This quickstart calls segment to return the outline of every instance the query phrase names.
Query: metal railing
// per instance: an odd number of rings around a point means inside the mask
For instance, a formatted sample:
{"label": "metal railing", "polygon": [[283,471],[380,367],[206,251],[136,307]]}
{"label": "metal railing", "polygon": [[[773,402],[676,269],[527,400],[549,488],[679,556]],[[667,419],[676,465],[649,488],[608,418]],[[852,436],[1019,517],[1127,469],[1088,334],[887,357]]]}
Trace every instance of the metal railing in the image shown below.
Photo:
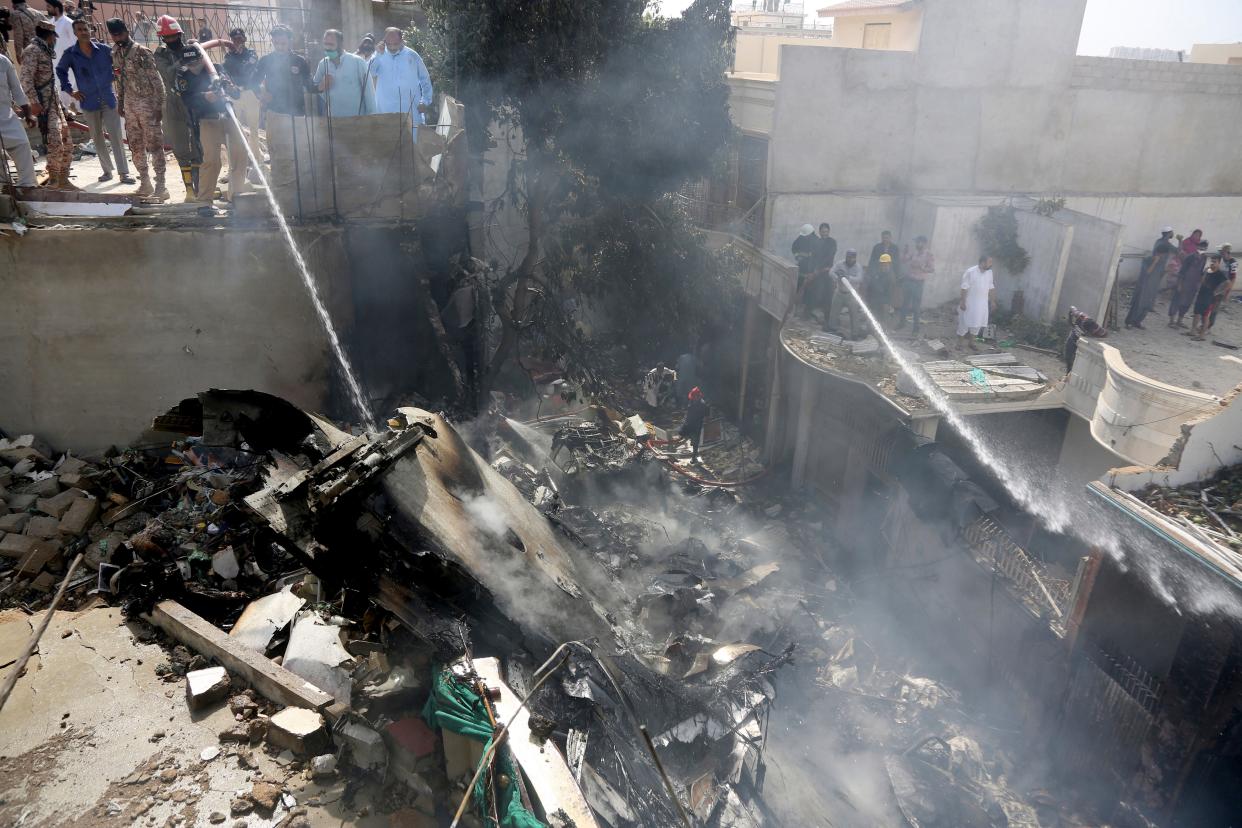
{"label": "metal railing", "polygon": [[693,187],[685,187],[676,197],[693,221],[699,226],[705,229],[731,233],[757,246],[762,246],[765,195],[747,209],[743,210],[738,205],[706,201]]}
{"label": "metal railing", "polygon": [[1055,622],[1060,622],[1069,612],[1071,596],[1071,580],[1054,577],[1043,564],[1029,555],[990,517],[983,515],[965,528],[963,535],[976,561],[985,568],[993,569],[1007,581],[1016,597],[1035,614],[1041,617],[1050,612]]}
{"label": "metal railing", "polygon": [[180,2],[176,0],[108,0],[96,3],[92,17],[97,24],[112,17],[118,17],[126,22],[134,41],[153,49],[161,44],[156,31],[156,20],[162,15],[170,15],[178,20],[187,38],[197,39],[204,28],[209,30],[214,38],[227,38],[230,30],[240,28],[246,31],[248,38],[247,45],[261,56],[271,51],[269,33],[277,23],[284,23],[293,29],[293,50],[302,52],[306,44],[306,10],[299,5],[290,2],[284,5],[240,4],[221,2]]}

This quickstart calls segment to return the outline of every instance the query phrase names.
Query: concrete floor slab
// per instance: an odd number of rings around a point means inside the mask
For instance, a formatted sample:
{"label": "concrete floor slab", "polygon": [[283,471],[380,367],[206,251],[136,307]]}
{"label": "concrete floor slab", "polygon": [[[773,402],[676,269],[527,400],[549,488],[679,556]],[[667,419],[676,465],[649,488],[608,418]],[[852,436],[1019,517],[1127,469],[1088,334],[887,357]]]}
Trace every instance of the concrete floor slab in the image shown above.
{"label": "concrete floor slab", "polygon": [[[160,645],[140,642],[117,608],[101,607],[74,613],[57,613],[39,645],[39,651],[0,714],[0,825],[45,826],[185,825],[209,827],[212,813],[230,814],[230,802],[258,781],[276,782],[291,793],[311,826],[355,826],[388,825],[387,815],[360,816],[344,807],[340,780],[311,784],[290,766],[281,766],[262,749],[219,744],[218,733],[235,722],[225,702],[194,715],[185,704],[183,677],[167,682],[155,670],[169,660]],[[40,618],[10,611],[0,615],[0,652],[6,660]],[[273,826],[289,817],[289,808],[281,805],[269,819],[252,813],[244,817],[248,828]],[[221,747],[219,755],[206,762],[200,757],[206,747]],[[243,767],[238,752],[252,755],[257,768]],[[361,795],[354,803],[360,810],[369,799]]]}

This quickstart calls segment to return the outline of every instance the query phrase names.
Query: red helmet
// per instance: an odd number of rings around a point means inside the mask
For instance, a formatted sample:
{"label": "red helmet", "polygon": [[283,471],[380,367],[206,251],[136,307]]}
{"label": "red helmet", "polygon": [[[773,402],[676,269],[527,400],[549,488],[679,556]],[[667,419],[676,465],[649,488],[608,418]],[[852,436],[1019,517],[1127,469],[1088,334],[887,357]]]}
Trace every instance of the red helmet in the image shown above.
{"label": "red helmet", "polygon": [[157,21],[157,34],[161,37],[171,36],[182,33],[182,28],[176,19],[169,15],[161,15]]}

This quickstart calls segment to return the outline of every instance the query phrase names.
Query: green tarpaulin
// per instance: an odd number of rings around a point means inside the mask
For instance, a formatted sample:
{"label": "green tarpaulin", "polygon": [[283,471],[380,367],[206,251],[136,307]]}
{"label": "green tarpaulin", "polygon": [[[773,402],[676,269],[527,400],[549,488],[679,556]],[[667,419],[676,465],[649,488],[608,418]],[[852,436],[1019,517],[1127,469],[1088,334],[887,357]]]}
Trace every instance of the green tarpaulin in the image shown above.
{"label": "green tarpaulin", "polygon": [[[484,744],[484,756],[492,743],[493,729],[482,699],[470,686],[454,677],[449,668],[439,668],[434,673],[432,691],[422,713],[423,717],[432,727],[449,730]],[[494,759],[497,772],[508,776],[511,781],[507,788],[501,790],[496,803],[499,828],[545,828],[544,824],[525,808],[522,803],[515,770],[509,750],[503,745],[495,751]],[[474,790],[474,798],[485,824],[496,825],[488,809],[487,784],[489,774],[485,772],[480,774]]]}

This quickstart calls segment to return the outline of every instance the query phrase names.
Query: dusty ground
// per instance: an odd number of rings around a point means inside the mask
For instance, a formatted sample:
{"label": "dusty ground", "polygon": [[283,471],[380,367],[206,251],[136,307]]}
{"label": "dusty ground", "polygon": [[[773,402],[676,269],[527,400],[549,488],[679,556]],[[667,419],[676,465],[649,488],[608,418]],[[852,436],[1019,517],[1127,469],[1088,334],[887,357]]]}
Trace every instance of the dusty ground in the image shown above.
{"label": "dusty ground", "polygon": [[[1123,330],[1111,332],[1105,341],[1121,350],[1128,365],[1146,375],[1166,383],[1223,396],[1242,381],[1242,362],[1221,357],[1233,357],[1242,361],[1242,350],[1235,351],[1213,345],[1211,341],[1197,342],[1184,335],[1184,329],[1168,329],[1168,297],[1161,296],[1155,308],[1145,320],[1143,330]],[[1242,347],[1242,304],[1231,301],[1234,296],[1242,295],[1239,291],[1235,291],[1229,302],[1221,310],[1210,338]]]}
{"label": "dusty ground", "polygon": [[[220,743],[216,734],[232,725],[233,717],[224,703],[200,715],[191,715],[184,699],[184,678],[166,682],[155,669],[169,660],[160,645],[140,641],[115,608],[96,608],[77,613],[57,613],[0,716],[0,825],[33,828],[40,826],[245,826],[256,828],[278,825],[348,826],[415,825],[374,811],[365,790],[356,798],[357,811],[344,806],[344,782],[339,779],[323,785],[306,780],[295,764],[281,764],[261,746],[250,749]],[[293,806],[279,805],[271,817],[230,815],[230,803],[240,793],[248,792],[255,781],[273,782],[293,796]],[[0,614],[0,665],[6,673],[39,617],[12,611]],[[207,748],[220,748],[219,755],[204,762],[202,755]],[[258,767],[243,767],[243,758]]]}

